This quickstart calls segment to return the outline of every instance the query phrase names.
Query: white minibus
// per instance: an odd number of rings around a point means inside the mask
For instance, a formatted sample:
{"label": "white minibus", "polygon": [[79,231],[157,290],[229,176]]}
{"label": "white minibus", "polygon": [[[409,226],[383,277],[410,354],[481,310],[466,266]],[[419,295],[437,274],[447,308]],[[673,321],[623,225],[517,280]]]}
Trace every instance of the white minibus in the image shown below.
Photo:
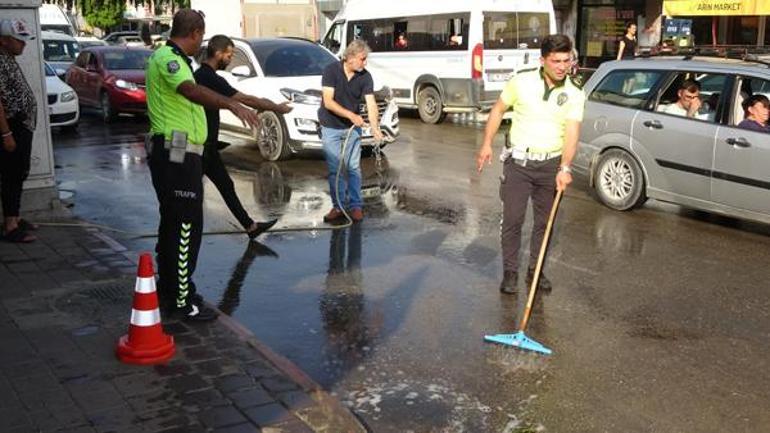
{"label": "white minibus", "polygon": [[488,110],[495,102],[509,77],[518,70],[539,67],[540,45],[544,37],[556,31],[555,17],[551,0],[417,0],[384,2],[380,0],[349,0],[334,20],[321,43],[337,55],[341,55],[348,43],[357,38],[364,39],[371,48],[367,68],[373,75],[376,88],[386,86],[392,89],[394,100],[400,107],[417,108],[421,119],[427,123],[440,123],[447,114]]}

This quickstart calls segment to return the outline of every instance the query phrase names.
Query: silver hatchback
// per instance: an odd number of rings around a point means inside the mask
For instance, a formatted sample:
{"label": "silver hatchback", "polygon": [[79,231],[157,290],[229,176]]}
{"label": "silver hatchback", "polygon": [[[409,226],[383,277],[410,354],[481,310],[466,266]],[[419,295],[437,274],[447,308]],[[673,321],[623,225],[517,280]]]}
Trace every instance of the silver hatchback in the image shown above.
{"label": "silver hatchback", "polygon": [[770,134],[739,127],[745,116],[743,102],[754,95],[770,96],[770,63],[703,57],[668,57],[615,61],[602,64],[586,83],[586,104],[579,149],[574,162],[576,171],[587,174],[599,200],[612,209],[628,210],[641,205],[649,198],[740,218],[770,223]]}

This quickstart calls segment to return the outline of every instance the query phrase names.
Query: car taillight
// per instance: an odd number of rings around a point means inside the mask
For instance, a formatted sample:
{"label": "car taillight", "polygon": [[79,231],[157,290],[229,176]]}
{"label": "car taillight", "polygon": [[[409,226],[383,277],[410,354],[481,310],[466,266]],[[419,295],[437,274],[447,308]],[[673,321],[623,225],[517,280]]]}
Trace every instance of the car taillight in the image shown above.
{"label": "car taillight", "polygon": [[471,79],[481,79],[483,72],[483,48],[482,44],[476,44],[472,51],[472,62]]}

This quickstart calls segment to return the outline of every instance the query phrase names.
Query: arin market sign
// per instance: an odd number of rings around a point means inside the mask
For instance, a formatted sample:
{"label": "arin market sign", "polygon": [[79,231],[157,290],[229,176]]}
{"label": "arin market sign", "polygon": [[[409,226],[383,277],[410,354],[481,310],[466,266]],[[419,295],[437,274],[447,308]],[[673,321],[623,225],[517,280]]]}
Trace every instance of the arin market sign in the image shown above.
{"label": "arin market sign", "polygon": [[734,15],[770,15],[770,0],[665,0],[663,4],[663,14],[669,16],[693,16]]}

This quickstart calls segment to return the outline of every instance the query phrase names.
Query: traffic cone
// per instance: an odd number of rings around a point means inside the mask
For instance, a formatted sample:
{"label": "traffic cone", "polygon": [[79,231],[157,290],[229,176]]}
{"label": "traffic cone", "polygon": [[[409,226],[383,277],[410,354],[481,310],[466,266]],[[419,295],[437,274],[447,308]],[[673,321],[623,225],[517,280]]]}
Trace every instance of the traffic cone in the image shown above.
{"label": "traffic cone", "polygon": [[128,334],[120,337],[116,351],[117,356],[122,362],[134,364],[148,365],[165,363],[172,358],[175,352],[175,346],[173,337],[165,334],[162,328],[151,254],[145,253],[140,256],[138,272]]}

